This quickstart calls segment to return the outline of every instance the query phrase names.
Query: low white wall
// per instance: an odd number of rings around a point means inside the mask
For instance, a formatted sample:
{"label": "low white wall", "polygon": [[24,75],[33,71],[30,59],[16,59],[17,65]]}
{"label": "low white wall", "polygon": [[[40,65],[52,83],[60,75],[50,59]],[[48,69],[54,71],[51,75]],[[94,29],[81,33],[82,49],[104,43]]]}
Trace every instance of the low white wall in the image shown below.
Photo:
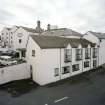
{"label": "low white wall", "polygon": [[20,64],[9,66],[2,68],[0,68],[0,85],[14,80],[17,80],[30,78],[30,71],[28,65],[27,67],[27,63],[23,63],[21,64]]}

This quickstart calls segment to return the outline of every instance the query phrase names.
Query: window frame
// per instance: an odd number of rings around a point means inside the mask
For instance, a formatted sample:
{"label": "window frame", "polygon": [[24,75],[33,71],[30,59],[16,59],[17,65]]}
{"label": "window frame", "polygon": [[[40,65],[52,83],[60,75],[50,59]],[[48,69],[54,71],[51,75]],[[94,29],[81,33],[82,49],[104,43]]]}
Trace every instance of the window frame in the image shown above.
{"label": "window frame", "polygon": [[[76,64],[72,65],[72,71],[75,72],[80,70],[79,64]],[[79,66],[75,68],[75,71],[73,67],[74,66]]]}
{"label": "window frame", "polygon": [[35,57],[35,50],[32,50],[32,56]]}
{"label": "window frame", "polygon": [[[77,48],[76,51],[76,61],[82,60],[83,54],[83,49],[81,48]],[[81,52],[82,53],[79,52],[80,50]]]}
{"label": "window frame", "polygon": [[59,68],[55,68],[54,71],[54,75],[55,77],[59,76]]}
{"label": "window frame", "polygon": [[[65,66],[63,67],[62,68],[62,73],[63,75],[66,74],[70,73],[70,66]],[[66,69],[65,70],[65,68],[66,68]],[[66,72],[66,70],[67,70],[67,71]]]}
{"label": "window frame", "polygon": [[22,39],[19,39],[19,44],[23,43],[22,42]]}
{"label": "window frame", "polygon": [[[89,61],[85,61],[84,64],[84,68],[86,68],[90,67],[90,62]],[[88,67],[87,64],[86,63],[88,63]]]}
{"label": "window frame", "polygon": [[89,48],[85,48],[85,59],[90,59],[91,53],[91,49]]}
{"label": "window frame", "polygon": [[[94,69],[96,66],[97,68],[97,60],[93,60],[93,65]],[[95,62],[96,64],[94,64]]]}
{"label": "window frame", "polygon": [[97,48],[93,48],[93,58],[97,58],[98,50],[97,52],[98,49]]}
{"label": "window frame", "polygon": [[64,49],[64,61],[65,63],[70,62],[71,62],[72,57],[71,53],[72,55],[72,50],[70,49]]}

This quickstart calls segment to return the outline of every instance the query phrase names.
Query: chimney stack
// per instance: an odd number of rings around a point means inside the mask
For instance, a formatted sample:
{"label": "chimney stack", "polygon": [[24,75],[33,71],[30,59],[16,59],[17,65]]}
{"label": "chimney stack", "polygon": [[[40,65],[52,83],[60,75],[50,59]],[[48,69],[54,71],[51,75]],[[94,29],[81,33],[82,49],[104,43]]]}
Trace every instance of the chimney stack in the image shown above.
{"label": "chimney stack", "polygon": [[47,30],[50,31],[50,24],[47,25]]}
{"label": "chimney stack", "polygon": [[37,28],[40,28],[40,25],[41,23],[38,19],[37,24]]}

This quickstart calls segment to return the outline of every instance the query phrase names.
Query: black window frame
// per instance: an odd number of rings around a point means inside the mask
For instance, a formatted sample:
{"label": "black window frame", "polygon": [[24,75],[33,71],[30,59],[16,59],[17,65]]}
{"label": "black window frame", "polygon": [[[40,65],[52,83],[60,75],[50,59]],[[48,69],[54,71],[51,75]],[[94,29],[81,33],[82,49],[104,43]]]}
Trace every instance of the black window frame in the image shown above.
{"label": "black window frame", "polygon": [[32,56],[35,57],[35,50],[32,50]]}
{"label": "black window frame", "polygon": [[84,64],[84,68],[90,67],[90,62],[89,61],[85,61]]}
{"label": "black window frame", "polygon": [[[72,70],[73,72],[78,71],[80,70],[79,65],[80,64],[76,64],[72,65]],[[78,67],[75,67],[76,66]]]}
{"label": "black window frame", "polygon": [[90,59],[91,49],[89,48],[85,48],[85,59]]}
{"label": "black window frame", "polygon": [[23,43],[22,42],[22,39],[19,39],[19,44]]}
{"label": "black window frame", "polygon": [[[82,48],[78,48],[77,50],[76,48],[76,61],[82,60],[83,54],[82,55],[83,51]],[[82,53],[79,52],[80,50],[81,52]]]}
{"label": "black window frame", "polygon": [[93,60],[93,66],[94,68],[97,67],[97,60]]}
{"label": "black window frame", "polygon": [[93,48],[93,58],[97,58],[98,50],[97,52],[98,49],[97,48]]}
{"label": "black window frame", "polygon": [[64,63],[71,62],[72,54],[71,56],[72,52],[71,54],[72,50],[70,49],[64,49],[64,62],[66,62]]}
{"label": "black window frame", "polygon": [[70,66],[66,66],[62,67],[62,74],[66,74],[70,73]]}

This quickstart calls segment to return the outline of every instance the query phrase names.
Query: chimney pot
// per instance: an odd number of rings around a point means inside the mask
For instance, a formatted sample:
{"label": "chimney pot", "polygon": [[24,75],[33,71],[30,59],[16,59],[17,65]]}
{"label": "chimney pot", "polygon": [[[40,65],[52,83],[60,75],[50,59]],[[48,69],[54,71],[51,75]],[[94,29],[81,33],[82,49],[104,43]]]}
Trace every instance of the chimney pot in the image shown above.
{"label": "chimney pot", "polygon": [[37,23],[37,27],[40,28],[40,25],[41,23],[38,19]]}
{"label": "chimney pot", "polygon": [[47,30],[50,31],[50,24],[47,25]]}

